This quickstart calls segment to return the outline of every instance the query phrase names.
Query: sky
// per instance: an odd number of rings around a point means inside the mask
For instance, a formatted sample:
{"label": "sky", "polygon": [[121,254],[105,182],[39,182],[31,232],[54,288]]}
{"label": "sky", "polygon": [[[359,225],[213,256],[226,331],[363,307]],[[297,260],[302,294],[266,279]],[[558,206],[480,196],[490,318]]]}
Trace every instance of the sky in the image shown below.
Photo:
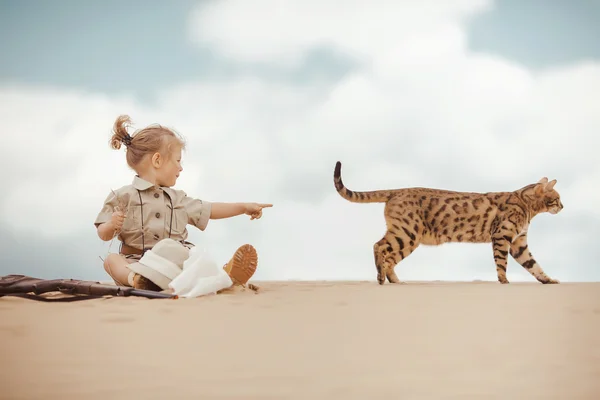
{"label": "sky", "polygon": [[[489,0],[355,1],[297,0],[123,1],[86,2],[63,0],[57,2],[0,0],[0,69],[1,171],[5,189],[0,201],[0,275],[16,273],[45,278],[107,279],[101,259],[118,250],[118,242],[101,242],[92,224],[110,190],[131,183],[134,172],[126,166],[124,150],[110,150],[108,143],[113,122],[119,114],[130,114],[135,129],[156,122],[173,128],[187,139],[182,172],[176,187],[203,201],[272,202],[259,221],[245,216],[210,221],[204,233],[189,225],[190,241],[205,249],[215,261],[225,263],[240,244],[251,243],[257,248],[260,264],[253,280],[376,280],[371,246],[384,235],[383,204],[352,204],[342,199],[333,187],[333,167],[341,160],[344,183],[352,190],[373,190],[416,186],[480,192],[516,190],[545,176],[555,180],[565,208],[557,215],[543,214],[535,217],[529,229],[529,248],[548,276],[563,281],[600,281],[600,162],[596,159],[600,141],[600,59],[600,4],[596,1]],[[497,280],[491,245],[462,243],[419,248],[395,268],[401,280]],[[512,282],[534,280],[521,266],[509,258],[507,276]]]}

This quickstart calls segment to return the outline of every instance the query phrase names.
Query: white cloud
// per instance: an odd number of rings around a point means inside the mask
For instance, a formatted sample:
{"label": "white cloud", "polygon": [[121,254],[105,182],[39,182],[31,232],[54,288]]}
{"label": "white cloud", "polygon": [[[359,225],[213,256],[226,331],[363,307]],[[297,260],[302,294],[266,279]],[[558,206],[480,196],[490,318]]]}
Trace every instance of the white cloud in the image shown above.
{"label": "white cloud", "polygon": [[[191,228],[191,240],[208,247],[217,260],[224,260],[241,242],[250,241],[260,249],[261,266],[256,279],[375,279],[371,245],[385,233],[381,205],[349,204],[335,193],[332,178],[335,161],[342,160],[345,184],[354,189],[363,190],[408,186],[428,186],[467,191],[513,190],[546,176],[556,179],[566,207],[563,213],[538,222],[553,233],[531,226],[536,255],[551,276],[581,279],[576,269],[565,266],[566,259],[578,265],[594,262],[587,242],[571,240],[581,234],[573,220],[586,216],[596,230],[600,223],[600,165],[595,159],[600,121],[595,105],[600,104],[600,64],[590,63],[537,73],[499,56],[471,53],[466,46],[465,19],[492,6],[488,1],[351,2],[341,9],[332,2],[285,1],[281,2],[212,1],[198,8],[189,19],[193,38],[238,63],[257,62],[281,66],[298,66],[306,52],[315,46],[327,46],[356,58],[359,66],[336,82],[321,82],[300,86],[244,76],[230,81],[190,82],[159,93],[156,105],[146,106],[132,99],[46,88],[0,87],[0,112],[8,145],[2,149],[3,179],[11,189],[0,202],[2,224],[19,233],[32,232],[71,240],[76,235],[94,235],[92,223],[109,188],[129,183],[131,179],[123,154],[109,149],[107,141],[116,115],[130,113],[137,128],[155,122],[176,128],[189,142],[179,186],[189,194],[214,201],[274,201],[275,207],[266,211],[262,220],[250,222],[244,217],[223,221],[212,221],[205,233]],[[399,266],[400,277],[416,279],[496,279],[490,246],[468,244],[419,249]],[[509,279],[532,279],[514,262],[509,265]],[[553,257],[557,242],[565,242],[560,257]]]}
{"label": "white cloud", "polygon": [[[386,0],[368,2],[359,0],[345,2],[342,8],[336,0],[318,1],[276,1],[261,0],[250,2],[239,0],[230,0],[218,2],[211,2],[198,8],[191,19],[191,31],[196,41],[212,45],[228,56],[247,61],[267,61],[284,64],[298,62],[302,52],[314,47],[332,46],[358,57],[372,58],[411,43],[415,36],[425,33],[425,42],[431,31],[447,27],[446,23],[454,24],[475,13],[488,9],[491,3],[484,0],[452,0],[448,1],[428,0],[418,2],[406,1],[391,2]],[[443,45],[447,42],[430,40],[428,49]]]}

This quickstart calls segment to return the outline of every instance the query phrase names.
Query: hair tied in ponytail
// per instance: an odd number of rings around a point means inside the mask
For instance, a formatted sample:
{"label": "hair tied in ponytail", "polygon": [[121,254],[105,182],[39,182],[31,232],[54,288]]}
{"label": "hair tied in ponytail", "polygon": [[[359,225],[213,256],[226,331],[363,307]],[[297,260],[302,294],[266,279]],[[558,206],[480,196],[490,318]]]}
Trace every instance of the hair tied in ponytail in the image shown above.
{"label": "hair tied in ponytail", "polygon": [[[126,158],[128,166],[137,172],[137,169],[146,156],[151,156],[157,152],[161,152],[162,156],[168,159],[175,148],[185,149],[185,143],[183,139],[171,129],[164,127],[159,124],[154,124],[136,131],[131,136],[126,129],[131,125],[131,118],[127,115],[123,114],[118,116],[113,125],[112,134],[109,142],[112,149],[117,150],[121,149],[124,144],[127,147]],[[135,146],[132,144],[135,138]]]}
{"label": "hair tied in ponytail", "polygon": [[130,146],[132,142],[132,138],[129,134],[125,134],[121,141],[127,146]]}

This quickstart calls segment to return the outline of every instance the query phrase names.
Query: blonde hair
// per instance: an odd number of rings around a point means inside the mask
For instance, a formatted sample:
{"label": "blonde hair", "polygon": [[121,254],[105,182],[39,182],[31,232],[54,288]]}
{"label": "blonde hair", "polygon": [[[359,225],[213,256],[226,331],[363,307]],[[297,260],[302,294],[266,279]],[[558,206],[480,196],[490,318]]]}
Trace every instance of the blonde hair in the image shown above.
{"label": "blonde hair", "polygon": [[127,130],[131,125],[131,118],[127,115],[119,115],[115,121],[113,127],[113,133],[110,142],[110,147],[116,150],[120,149],[123,143],[127,148],[126,155],[127,164],[134,170],[147,155],[152,155],[157,152],[169,159],[174,144],[184,150],[185,146],[183,138],[172,130],[157,124],[151,125],[137,131],[130,135]]}

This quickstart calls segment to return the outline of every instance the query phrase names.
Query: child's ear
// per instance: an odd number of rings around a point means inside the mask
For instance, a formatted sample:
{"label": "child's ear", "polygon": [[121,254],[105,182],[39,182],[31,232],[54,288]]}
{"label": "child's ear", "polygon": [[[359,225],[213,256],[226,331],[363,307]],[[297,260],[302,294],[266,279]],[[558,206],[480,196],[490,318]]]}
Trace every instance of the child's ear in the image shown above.
{"label": "child's ear", "polygon": [[158,168],[159,168],[162,163],[162,158],[159,152],[155,152],[157,153],[154,153],[151,159],[151,163],[153,167]]}

